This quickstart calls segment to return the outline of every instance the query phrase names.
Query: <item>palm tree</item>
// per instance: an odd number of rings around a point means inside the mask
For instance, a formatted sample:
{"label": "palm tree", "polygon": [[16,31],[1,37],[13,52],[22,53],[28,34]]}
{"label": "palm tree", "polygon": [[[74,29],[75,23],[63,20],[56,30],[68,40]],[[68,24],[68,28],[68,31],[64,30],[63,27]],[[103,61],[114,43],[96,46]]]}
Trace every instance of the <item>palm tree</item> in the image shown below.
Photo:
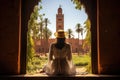
{"label": "palm tree", "polygon": [[48,34],[47,30],[48,32],[47,28],[48,22],[50,25],[50,21],[47,19],[49,18],[45,18],[45,28],[46,30],[45,35],[46,39],[48,39],[48,38],[47,32]]}
{"label": "palm tree", "polygon": [[[45,48],[48,48],[48,40],[51,35],[52,35],[52,32],[46,27],[49,25],[47,24],[51,22],[47,19],[49,18],[45,18],[44,22],[45,24],[45,26],[43,30],[43,36],[45,37],[43,37],[45,40],[45,44],[44,42]],[[44,51],[47,52],[47,49]]]}
{"label": "palm tree", "polygon": [[42,39],[43,30],[43,26],[44,26],[42,21],[41,23],[40,21],[40,39]]}
{"label": "palm tree", "polygon": [[[43,33],[44,21],[42,17],[40,17],[39,28],[39,34],[41,46],[45,45],[43,43],[43,39],[42,41],[43,37]],[[40,49],[41,49],[41,48],[40,47]],[[41,52],[41,51],[40,50],[40,52]]]}
{"label": "palm tree", "polygon": [[82,48],[83,46],[83,28],[81,28],[81,33],[80,31],[82,38]]}
{"label": "palm tree", "polygon": [[84,22],[85,26],[84,25],[85,29],[85,33],[86,31],[87,33],[85,38],[88,43],[89,44],[90,44],[91,38],[91,33],[90,28],[91,30],[91,24],[89,19],[88,19]]}
{"label": "palm tree", "polygon": [[41,14],[43,15],[39,15],[40,20],[39,24],[40,28],[40,39],[42,39],[43,35],[42,36],[43,32],[43,28],[45,20],[44,22],[43,17],[45,14]]}
{"label": "palm tree", "polygon": [[[79,22],[76,26],[76,31],[78,34],[78,42],[79,40],[79,35],[81,32],[82,40],[83,38],[83,29],[80,23]],[[83,45],[83,40],[82,43],[81,48]],[[79,56],[79,52],[78,50],[78,54]],[[78,43],[79,45],[79,42]]]}
{"label": "palm tree", "polygon": [[51,37],[52,33],[49,29],[50,28],[44,27],[43,30],[43,37],[45,40],[44,47],[45,53],[48,52],[48,39]]}
{"label": "palm tree", "polygon": [[78,34],[78,40],[79,38],[79,33],[81,33],[81,24],[79,22],[76,26],[76,31]]}
{"label": "palm tree", "polygon": [[75,36],[71,33],[73,33],[72,29],[68,29],[67,31],[68,33],[68,38],[70,39],[72,35],[73,37]]}
{"label": "palm tree", "polygon": [[[43,38],[45,39],[49,39],[51,37],[52,33],[50,29],[46,27],[44,27],[43,30]],[[47,38],[46,36],[47,34]],[[46,34],[46,32],[47,32],[47,33]]]}
{"label": "palm tree", "polygon": [[89,46],[89,53],[91,53],[91,29],[90,31],[91,27],[91,24],[89,19],[87,19],[84,24],[85,24],[84,28],[85,26],[85,32],[88,32],[86,34],[85,41],[83,47],[85,47],[85,45]]}

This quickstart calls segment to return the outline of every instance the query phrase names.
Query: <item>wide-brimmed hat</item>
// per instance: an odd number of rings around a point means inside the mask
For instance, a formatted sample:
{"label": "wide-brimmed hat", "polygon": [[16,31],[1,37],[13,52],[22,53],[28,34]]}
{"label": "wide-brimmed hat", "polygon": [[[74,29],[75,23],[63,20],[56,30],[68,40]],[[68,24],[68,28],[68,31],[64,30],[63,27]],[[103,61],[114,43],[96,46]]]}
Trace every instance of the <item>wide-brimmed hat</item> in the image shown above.
{"label": "wide-brimmed hat", "polygon": [[68,34],[66,34],[68,33],[63,30],[59,30],[53,34],[56,36],[54,37],[59,38],[63,38],[67,37]]}

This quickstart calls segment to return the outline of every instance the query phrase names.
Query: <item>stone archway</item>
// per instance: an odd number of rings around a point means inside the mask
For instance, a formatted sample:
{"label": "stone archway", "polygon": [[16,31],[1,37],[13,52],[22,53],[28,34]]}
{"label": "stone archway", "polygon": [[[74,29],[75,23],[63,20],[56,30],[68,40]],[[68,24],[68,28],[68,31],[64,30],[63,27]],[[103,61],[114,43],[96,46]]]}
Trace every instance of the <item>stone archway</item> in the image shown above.
{"label": "stone archway", "polygon": [[[21,61],[20,66],[20,70],[21,74],[25,74],[26,72],[26,52],[27,48],[26,50],[27,46],[26,48],[27,44],[27,24],[30,17],[30,13],[31,14],[33,9],[36,4],[38,4],[39,0],[22,0],[22,12],[21,17],[22,21],[20,22],[22,23],[21,27],[22,25],[21,30],[21,54],[20,63]],[[92,73],[98,73],[98,61],[97,46],[97,0],[80,0],[83,5],[84,3],[86,10],[86,11],[91,22],[91,26],[92,42],[91,44],[92,48]]]}
{"label": "stone archway", "polygon": [[92,48],[91,51],[91,55],[92,69],[92,73],[97,74],[98,72],[98,66],[99,68],[98,63],[98,49],[97,51],[98,47],[97,49],[98,44],[97,40],[98,36],[97,38],[98,34],[97,29],[98,29],[97,22],[98,18],[97,20],[97,7],[98,9],[97,4],[98,6],[97,2],[99,1],[95,0],[80,0],[81,2],[85,7],[86,12],[88,15],[89,20],[90,18],[91,24],[91,39],[92,37],[91,44]]}
{"label": "stone archway", "polygon": [[21,74],[25,74],[26,72],[26,58],[27,44],[27,31],[28,21],[30,17],[31,12],[32,13],[34,6],[38,4],[39,0],[22,0],[22,5],[21,10],[22,8],[21,13],[22,11],[21,16],[22,17],[21,20],[22,18],[21,23],[21,52],[20,63],[21,61],[20,66],[20,72]]}

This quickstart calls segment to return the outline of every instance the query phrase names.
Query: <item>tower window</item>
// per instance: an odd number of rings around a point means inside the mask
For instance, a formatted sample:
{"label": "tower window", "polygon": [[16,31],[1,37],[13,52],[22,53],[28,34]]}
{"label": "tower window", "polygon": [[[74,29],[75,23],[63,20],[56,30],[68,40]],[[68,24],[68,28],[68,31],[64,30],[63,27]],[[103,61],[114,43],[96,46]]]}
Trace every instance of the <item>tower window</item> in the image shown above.
{"label": "tower window", "polygon": [[60,21],[62,21],[62,19],[57,19]]}
{"label": "tower window", "polygon": [[61,26],[58,27],[61,28]]}

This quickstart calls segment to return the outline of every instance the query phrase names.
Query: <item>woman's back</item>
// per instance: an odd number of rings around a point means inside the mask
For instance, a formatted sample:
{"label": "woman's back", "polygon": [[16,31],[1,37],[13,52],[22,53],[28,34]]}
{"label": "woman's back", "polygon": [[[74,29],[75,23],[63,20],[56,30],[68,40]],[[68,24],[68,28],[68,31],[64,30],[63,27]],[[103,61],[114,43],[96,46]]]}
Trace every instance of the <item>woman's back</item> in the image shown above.
{"label": "woman's back", "polygon": [[69,53],[71,49],[70,50],[70,45],[65,43],[63,47],[60,49],[56,47],[56,43],[53,43],[51,49],[52,47],[53,52],[52,50],[53,54],[52,52],[54,58],[68,58],[66,57],[70,55],[70,53]]}
{"label": "woman's back", "polygon": [[65,75],[72,75],[76,73],[75,67],[72,62],[72,58],[71,47],[69,43],[68,45],[65,41],[66,38],[65,37],[66,33],[62,30],[61,30],[56,33],[57,41],[56,43],[51,44],[49,51],[48,62],[44,68],[44,71],[49,75],[58,75],[56,74]]}

